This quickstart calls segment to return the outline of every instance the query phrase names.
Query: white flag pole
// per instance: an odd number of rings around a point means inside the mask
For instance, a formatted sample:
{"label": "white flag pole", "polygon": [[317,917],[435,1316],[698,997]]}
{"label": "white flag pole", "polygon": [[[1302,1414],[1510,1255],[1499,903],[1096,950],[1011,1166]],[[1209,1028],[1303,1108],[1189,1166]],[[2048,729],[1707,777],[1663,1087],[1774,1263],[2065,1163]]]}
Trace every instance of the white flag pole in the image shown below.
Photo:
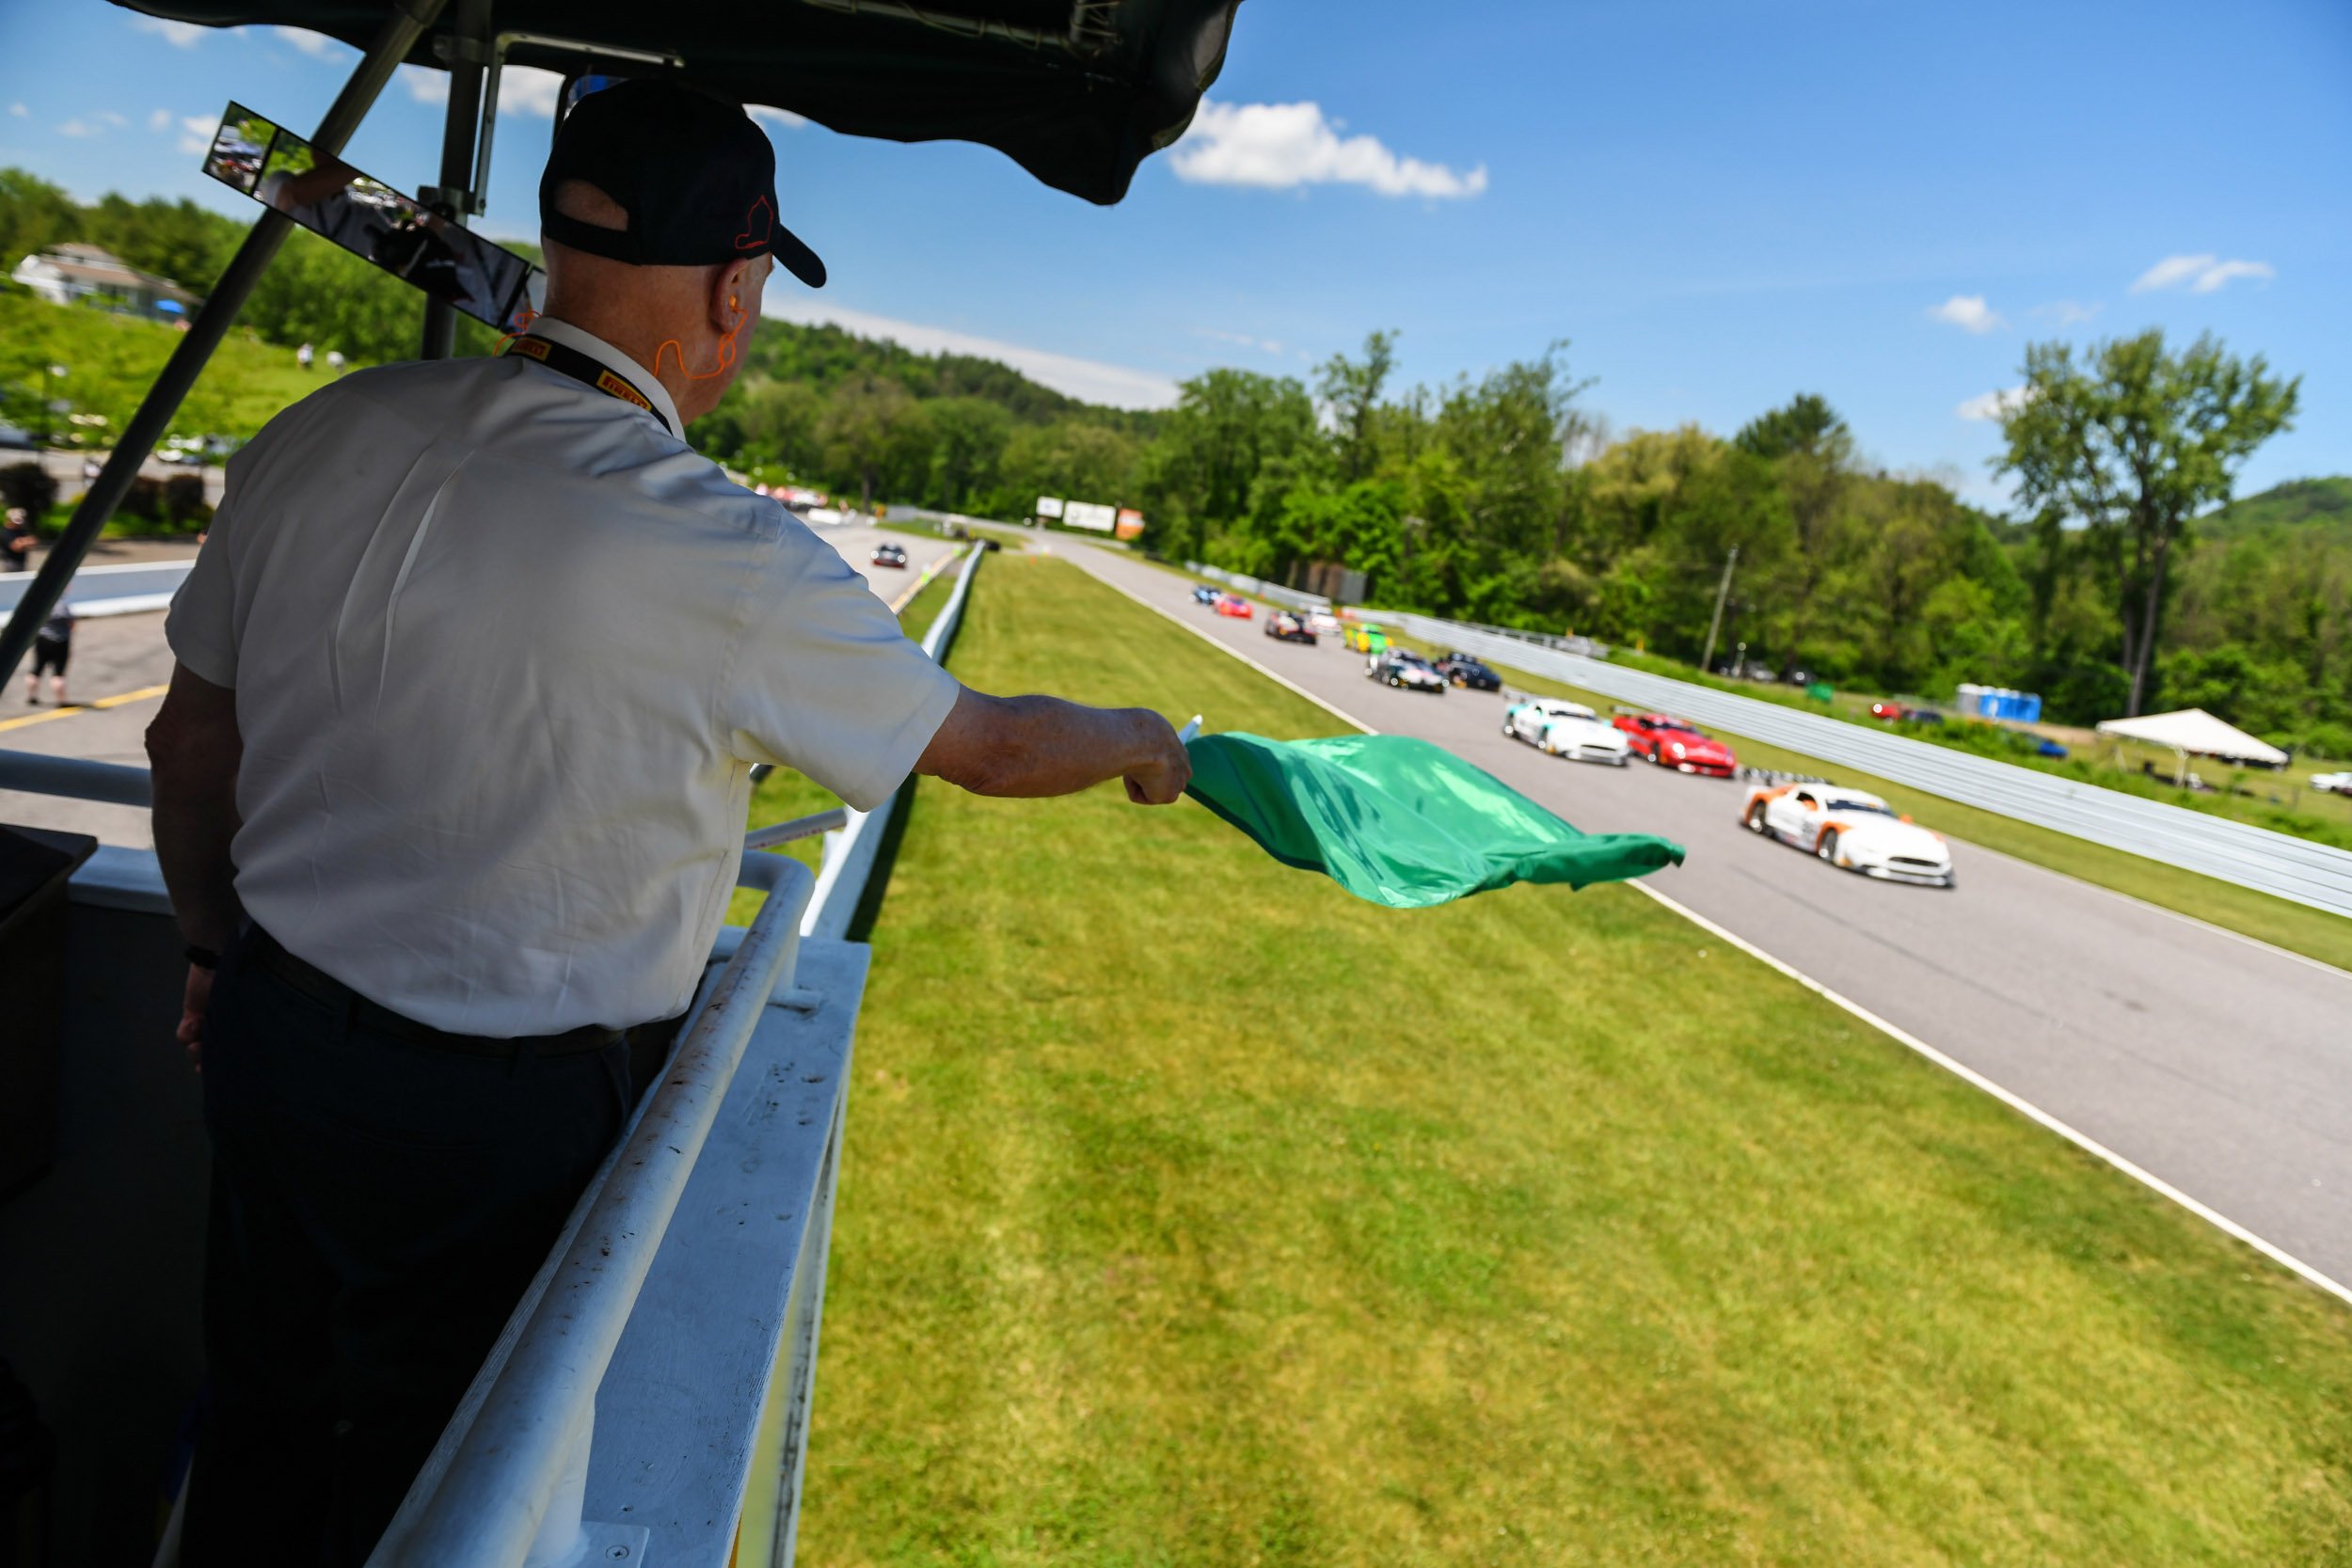
{"label": "white flag pole", "polygon": [[1197,714],[1177,733],[1180,743],[1188,743],[1199,735],[1203,716]]}

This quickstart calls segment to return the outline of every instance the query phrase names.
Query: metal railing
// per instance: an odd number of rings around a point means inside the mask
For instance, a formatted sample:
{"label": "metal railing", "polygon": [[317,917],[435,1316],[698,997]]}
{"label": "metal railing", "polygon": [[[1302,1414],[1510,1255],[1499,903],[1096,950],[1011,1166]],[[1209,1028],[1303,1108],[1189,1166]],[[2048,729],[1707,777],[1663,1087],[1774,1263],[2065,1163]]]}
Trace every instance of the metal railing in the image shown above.
{"label": "metal railing", "polygon": [[2331,913],[2352,916],[2352,852],[2208,814],[1768,702],[1597,660],[1450,621],[1406,612],[1372,611],[1406,633],[1624,702],[1661,711],[2028,824],[2175,866]]}
{"label": "metal railing", "polygon": [[582,1519],[596,1392],[764,1006],[791,972],[800,939],[799,919],[815,881],[807,867],[786,857],[746,852],[738,885],[763,887],[769,895],[627,1138],[591,1186],[551,1267],[508,1332],[503,1358],[469,1399],[463,1434],[441,1465],[420,1476],[394,1530],[369,1560],[384,1568],[485,1568],[644,1557],[649,1533],[641,1526]]}
{"label": "metal railing", "polygon": [[[846,809],[846,825],[838,835],[829,838],[815,892],[802,927],[803,936],[838,939],[847,932],[874,865],[888,823],[900,799],[895,794],[870,813]],[[964,555],[952,594],[926,632],[920,646],[936,661],[942,661],[962,616],[973,578],[986,547],[977,542]]]}

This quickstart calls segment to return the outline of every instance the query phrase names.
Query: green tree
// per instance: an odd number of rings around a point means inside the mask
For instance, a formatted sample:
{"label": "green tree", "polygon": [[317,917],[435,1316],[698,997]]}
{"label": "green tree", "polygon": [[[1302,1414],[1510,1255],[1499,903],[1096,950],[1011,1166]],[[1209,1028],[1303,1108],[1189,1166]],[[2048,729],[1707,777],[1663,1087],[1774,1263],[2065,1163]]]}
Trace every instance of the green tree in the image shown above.
{"label": "green tree", "polygon": [[1814,393],[1800,393],[1788,404],[1751,420],[1734,438],[1735,444],[1756,456],[1773,461],[1796,453],[1820,453],[1837,448],[1841,452],[1851,445],[1850,428],[1824,399]]}
{"label": "green tree", "polygon": [[2272,378],[2262,356],[2240,361],[2208,334],[2180,354],[2168,352],[2160,330],[2096,345],[2078,361],[2071,345],[2054,342],[2028,346],[2023,395],[2001,418],[2006,448],[1994,469],[2016,475],[2020,506],[2043,519],[2052,548],[2059,518],[2071,518],[2086,529],[2090,553],[2117,609],[2128,715],[2143,712],[2165,604],[2172,589],[2176,557],[2195,515],[2228,500],[2235,470],[2266,438],[2290,425],[2299,398],[2299,378]]}
{"label": "green tree", "polygon": [[1002,406],[978,396],[961,396],[936,399],[929,404],[931,440],[928,459],[928,502],[953,512],[979,505],[982,498],[995,493],[1005,451],[1013,428],[1012,415]]}
{"label": "green tree", "polygon": [[8,274],[24,258],[62,242],[82,237],[83,212],[65,190],[22,168],[0,168],[0,277]]}
{"label": "green tree", "polygon": [[1379,455],[1375,435],[1382,391],[1393,366],[1394,332],[1375,331],[1367,335],[1360,361],[1336,354],[1318,370],[1316,390],[1330,419],[1339,474],[1343,482],[1353,482],[1368,476],[1377,465]]}

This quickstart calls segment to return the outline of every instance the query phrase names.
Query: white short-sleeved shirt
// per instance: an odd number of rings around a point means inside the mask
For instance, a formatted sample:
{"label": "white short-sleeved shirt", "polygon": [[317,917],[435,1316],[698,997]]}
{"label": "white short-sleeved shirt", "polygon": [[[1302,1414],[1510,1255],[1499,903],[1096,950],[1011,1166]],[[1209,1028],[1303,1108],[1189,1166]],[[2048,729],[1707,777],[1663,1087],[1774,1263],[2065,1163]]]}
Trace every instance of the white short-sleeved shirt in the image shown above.
{"label": "white short-sleeved shirt", "polygon": [[[958,683],[924,655],[841,556],[779,505],[736,486],[648,412],[520,356],[389,366],[347,376],[280,415],[230,462],[224,505],[167,622],[175,656],[199,677],[235,689],[244,752],[237,784],[236,889],[247,913],[289,949],[378,1004],[449,1032],[508,1037],[664,1018],[686,1006],[732,889],[755,762],[794,767],[862,809],[879,804],[906,777],[954,703]],[[654,376],[597,338],[545,318],[532,329],[593,356],[634,383],[675,426],[675,407]]]}

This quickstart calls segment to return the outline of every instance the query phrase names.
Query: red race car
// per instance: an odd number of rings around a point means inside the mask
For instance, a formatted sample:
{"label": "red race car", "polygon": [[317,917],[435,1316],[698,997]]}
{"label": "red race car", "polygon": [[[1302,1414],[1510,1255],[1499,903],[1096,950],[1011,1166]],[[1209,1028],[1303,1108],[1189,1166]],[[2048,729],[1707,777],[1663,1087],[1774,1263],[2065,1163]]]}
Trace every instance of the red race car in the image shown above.
{"label": "red race car", "polygon": [[1683,772],[1730,778],[1738,766],[1732,750],[1704,734],[1686,721],[1662,713],[1623,713],[1614,718],[1614,726],[1627,734],[1630,752],[1655,764]]}
{"label": "red race car", "polygon": [[1226,594],[1217,601],[1215,608],[1217,615],[1226,617],[1247,619],[1252,618],[1254,611],[1253,606],[1248,601],[1235,595]]}

